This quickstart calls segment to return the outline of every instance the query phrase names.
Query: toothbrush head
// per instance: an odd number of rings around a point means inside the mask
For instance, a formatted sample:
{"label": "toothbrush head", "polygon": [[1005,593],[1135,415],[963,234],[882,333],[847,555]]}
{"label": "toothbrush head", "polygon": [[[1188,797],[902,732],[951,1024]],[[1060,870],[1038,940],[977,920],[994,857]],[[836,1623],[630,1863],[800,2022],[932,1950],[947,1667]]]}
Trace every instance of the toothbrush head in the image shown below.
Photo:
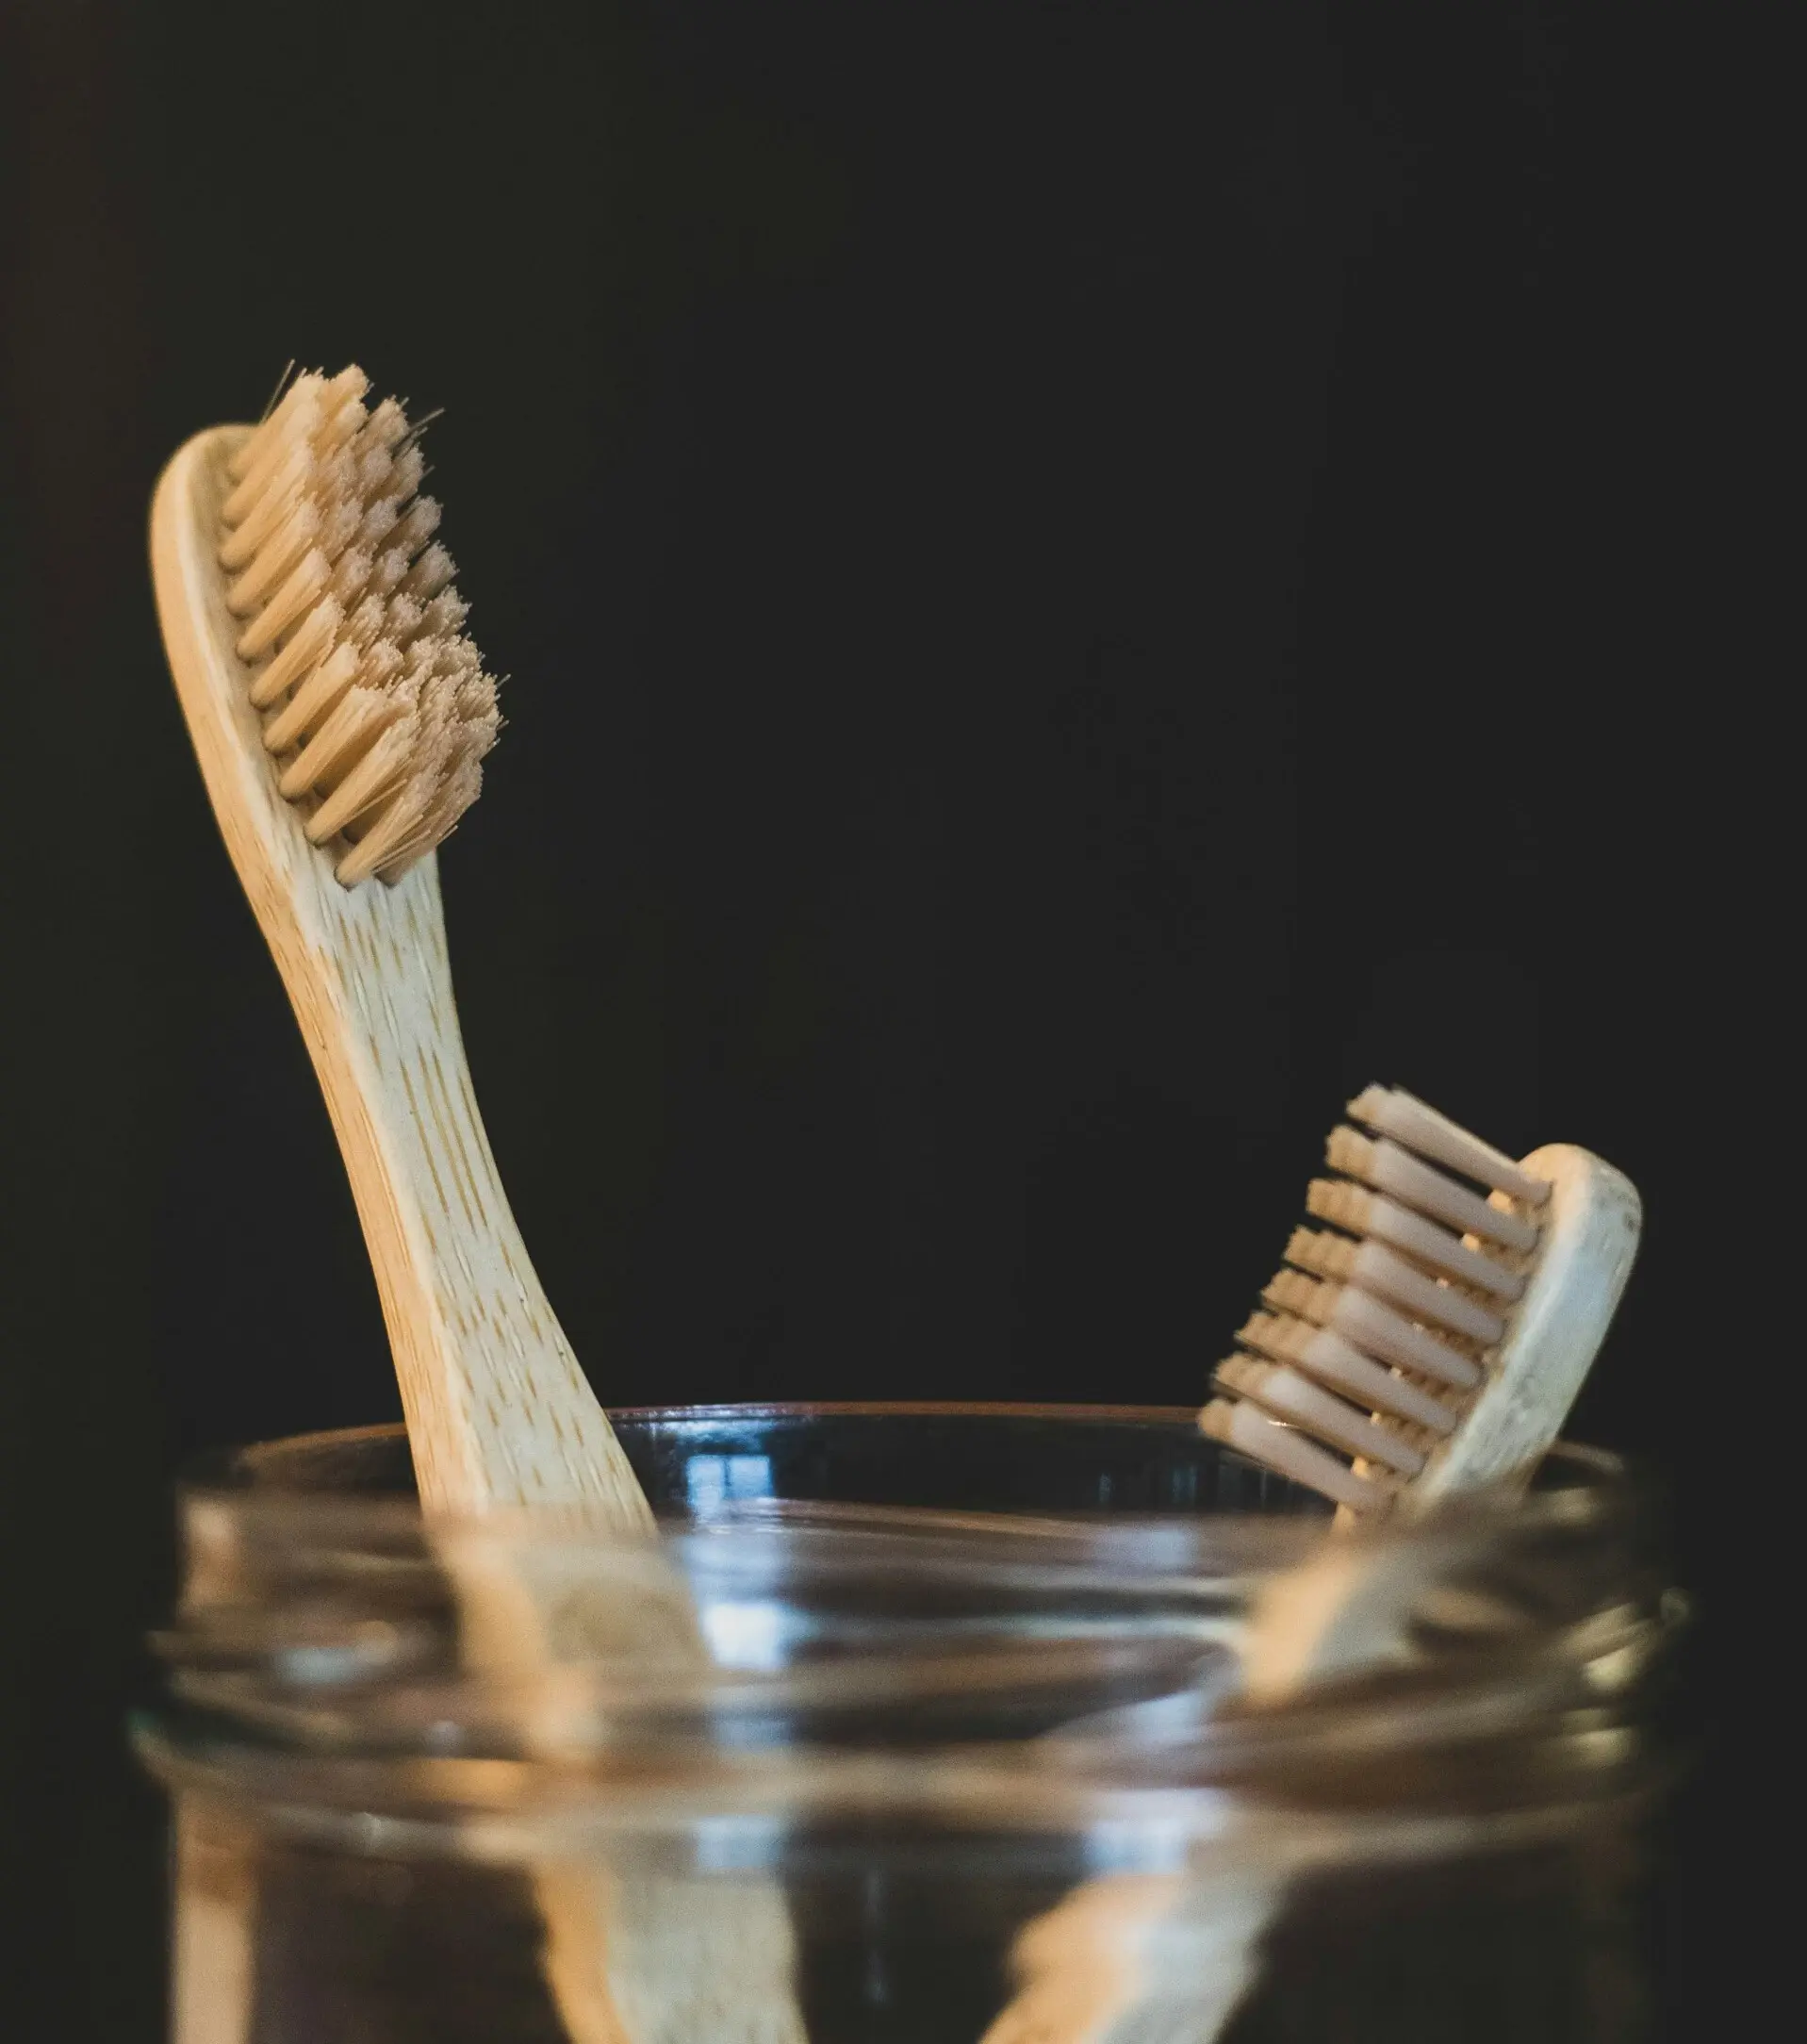
{"label": "toothbrush head", "polygon": [[205,592],[222,652],[239,666],[280,796],[298,808],[308,841],[323,849],[337,881],[349,888],[374,876],[392,882],[448,835],[481,789],[482,763],[500,731],[495,684],[463,629],[468,608],[452,584],[453,562],[435,537],[441,507],[419,490],[425,472],[417,426],[393,398],[369,404],[370,380],[354,366],[330,377],[310,371],[293,378],[260,425],[204,435],[205,489],[189,490],[190,515],[210,525],[203,538],[219,585]]}
{"label": "toothbrush head", "polygon": [[1517,1163],[1402,1090],[1371,1086],[1348,1106],[1352,1122],[1334,1130],[1325,1146],[1332,1176],[1311,1182],[1307,1212],[1327,1227],[1297,1228],[1258,1310],[1237,1335],[1241,1351],[1217,1367],[1214,1398],[1199,1416],[1205,1432],[1331,1498],[1353,1518],[1420,1508],[1453,1491],[1525,1480],[1557,1435],[1610,1322],[1635,1255],[1641,1214],[1636,1191],[1611,1164],[1571,1146],[1550,1146]]}

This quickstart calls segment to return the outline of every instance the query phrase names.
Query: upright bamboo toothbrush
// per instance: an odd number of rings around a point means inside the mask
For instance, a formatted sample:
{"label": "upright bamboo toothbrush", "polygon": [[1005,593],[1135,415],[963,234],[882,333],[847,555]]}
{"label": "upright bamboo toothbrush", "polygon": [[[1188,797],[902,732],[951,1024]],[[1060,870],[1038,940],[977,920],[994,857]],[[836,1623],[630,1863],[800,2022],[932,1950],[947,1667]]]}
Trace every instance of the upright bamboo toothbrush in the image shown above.
{"label": "upright bamboo toothbrush", "polygon": [[[1347,1110],[1372,1135],[1339,1127],[1326,1145],[1334,1176],[1308,1186],[1307,1211],[1330,1228],[1294,1230],[1281,1269],[1238,1338],[1246,1352],[1218,1366],[1219,1397],[1199,1415],[1207,1434],[1338,1503],[1339,1532],[1414,1513],[1459,1492],[1523,1486],[1556,1438],[1610,1324],[1637,1251],[1641,1202],[1628,1179],[1598,1157],[1571,1146],[1548,1146],[1517,1163],[1403,1091],[1369,1086]],[[1020,1988],[982,2044],[1209,2044],[1258,1979],[1260,1940],[1285,1900],[1283,1880],[1203,1885],[1183,1875],[1135,1875],[1086,1881],[1019,1937],[1013,1955]],[[1451,1568],[1450,1551],[1438,1541],[1336,1540],[1261,1587],[1239,1642],[1237,1691],[1256,1707],[1285,1704],[1312,1685],[1409,1659],[1413,1610]]]}
{"label": "upright bamboo toothbrush", "polygon": [[422,1503],[430,1512],[471,1514],[508,1505],[582,1504],[624,1531],[650,1528],[649,1507],[541,1289],[510,1212],[476,1108],[456,1021],[434,850],[475,797],[499,724],[494,687],[468,636],[450,558],[434,539],[439,506],[418,491],[423,470],[418,437],[393,400],[367,408],[368,380],[356,369],[298,378],[260,429],[223,427],[192,438],[171,462],[156,491],[151,535],[157,603],[170,663],[220,827],[295,1008],[338,1138],[379,1284]]}
{"label": "upright bamboo toothbrush", "polygon": [[[494,686],[472,646],[423,476],[418,432],[393,399],[368,404],[369,380],[355,369],[297,377],[260,427],[217,427],[184,445],[157,484],[150,536],[156,598],[169,660],[219,824],[301,1023],[341,1148],[377,1278],[424,1510],[441,1520],[526,1505],[578,1508],[600,1529],[642,1536],[653,1525],[649,1508],[538,1282],[509,1208],[472,1094],[454,1009],[434,851],[475,798],[499,725]],[[706,1936],[688,1980],[637,1985],[646,2022],[624,2031],[598,1977],[601,1934],[550,1874],[541,1883],[553,1936],[547,1964],[574,2038],[644,2041],[710,1991]],[[485,1658],[532,1661],[586,1642],[559,1640],[529,1586],[500,1581],[460,1577],[467,1636]],[[690,2022],[689,2037],[784,2039],[802,2032],[777,1986]],[[589,1613],[598,1624],[681,1650],[695,1638],[683,1598],[649,1590],[632,1611]],[[787,1927],[769,1895],[759,1904],[769,1969],[781,1977]]]}

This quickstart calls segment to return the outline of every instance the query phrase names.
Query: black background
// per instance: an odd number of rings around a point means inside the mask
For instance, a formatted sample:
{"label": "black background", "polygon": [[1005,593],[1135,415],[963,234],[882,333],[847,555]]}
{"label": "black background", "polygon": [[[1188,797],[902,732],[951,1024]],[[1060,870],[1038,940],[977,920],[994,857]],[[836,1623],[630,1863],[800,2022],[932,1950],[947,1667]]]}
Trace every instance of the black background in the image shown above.
{"label": "black background", "polygon": [[[1704,864],[1740,808],[1712,752],[1737,713],[1729,681],[1692,663],[1700,601],[1678,564],[1692,437],[1667,173],[1686,137],[1649,119],[1656,30],[1549,0],[1069,5],[607,0],[590,7],[20,3],[0,8],[4,443],[0,518],[7,898],[5,1348],[7,1841],[26,1902],[12,1992],[54,1991],[56,2037],[152,2037],[159,2019],[158,1815],[119,1732],[169,1580],[168,1480],[197,1447],[396,1413],[373,1287],[301,1044],[210,821],[158,650],[143,557],[143,512],[160,461],[199,426],[256,414],[286,360],[363,367],[420,408],[478,643],[512,683],[484,800],[441,861],[465,1034],[495,1147],[550,1293],[605,1400],[894,1396],[1191,1401],[1272,1268],[1341,1099],[1371,1077],[1407,1084],[1513,1152],[1561,1137],[1611,1155],[1647,1193],[1645,1262],[1572,1431],[1687,1473],[1701,1420],[1690,1392],[1718,1337],[1712,1121],[1685,1075],[1707,1071],[1728,905]],[[1706,1572],[1708,1503],[1682,1485],[1682,1573]],[[1684,1873],[1665,1934],[1678,1983],[1696,1895]]]}

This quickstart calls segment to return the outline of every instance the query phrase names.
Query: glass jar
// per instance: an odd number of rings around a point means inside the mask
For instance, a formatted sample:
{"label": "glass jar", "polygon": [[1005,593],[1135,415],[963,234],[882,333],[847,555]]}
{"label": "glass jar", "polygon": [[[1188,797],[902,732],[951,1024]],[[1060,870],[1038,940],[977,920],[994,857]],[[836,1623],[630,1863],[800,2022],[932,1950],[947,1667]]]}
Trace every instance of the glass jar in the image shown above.
{"label": "glass jar", "polygon": [[[1377,1534],[1333,1535],[1317,1501],[1201,1436],[1191,1411],[1108,1408],[820,1406],[647,1409],[614,1416],[663,1525],[657,1543],[623,1543],[547,1517],[423,1525],[399,1428],[307,1438],[240,1451],[183,1494],[187,1587],[162,1650],[169,1690],[136,1735],[176,1808],[175,2033],[179,2044],[1407,2044],[1457,2037],[1541,2044],[1640,2035],[1639,1828],[1665,1771],[1652,1712],[1674,1619],[1638,1491],[1608,1457],[1561,1448],[1520,1504],[1483,1500]],[[497,1585],[529,1586],[533,1610],[642,1614],[515,1656],[472,1650]],[[1276,1680],[1272,1644],[1305,1624],[1314,1650]]]}

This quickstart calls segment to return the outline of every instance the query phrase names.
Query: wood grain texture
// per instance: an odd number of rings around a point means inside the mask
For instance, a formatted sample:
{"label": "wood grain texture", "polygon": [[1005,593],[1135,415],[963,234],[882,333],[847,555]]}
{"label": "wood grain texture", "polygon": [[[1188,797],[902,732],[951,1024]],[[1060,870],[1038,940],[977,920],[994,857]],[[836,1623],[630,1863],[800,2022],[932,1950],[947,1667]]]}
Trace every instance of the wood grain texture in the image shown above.
{"label": "wood grain texture", "polygon": [[234,643],[242,625],[227,610],[216,553],[225,460],[249,429],[226,426],[195,437],[174,456],[158,484],[152,515],[153,569],[169,660],[217,819],[304,1032],[349,1173],[389,1333],[423,1505],[432,1514],[474,1513],[507,1505],[579,1506],[604,1525],[647,1530],[651,1514],[537,1279],[509,1208],[474,1099],[454,1006],[435,857],[424,857],[394,887],[371,880],[348,890],[333,877],[334,848],[309,845],[297,809],[279,795]]}
{"label": "wood grain texture", "polygon": [[1573,1145],[1550,1145],[1522,1159],[1523,1169],[1552,1185],[1542,1214],[1542,1239],[1530,1266],[1526,1290],[1512,1310],[1505,1339],[1457,1430],[1401,1495],[1401,1508],[1418,1512],[1453,1494],[1503,1483],[1525,1483],[1557,1438],[1606,1334],[1635,1262],[1641,1228],[1640,1197],[1629,1179],[1604,1160]]}

